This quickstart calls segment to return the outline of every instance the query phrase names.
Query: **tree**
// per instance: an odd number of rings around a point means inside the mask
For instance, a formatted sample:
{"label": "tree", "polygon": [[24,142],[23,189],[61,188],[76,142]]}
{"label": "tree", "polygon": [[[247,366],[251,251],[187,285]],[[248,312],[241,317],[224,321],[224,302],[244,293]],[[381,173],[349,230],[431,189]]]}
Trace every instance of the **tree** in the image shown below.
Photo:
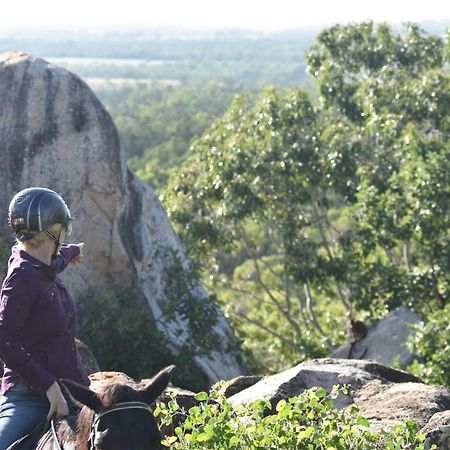
{"label": "tree", "polygon": [[[339,263],[333,249],[336,232],[329,214],[336,196],[326,175],[329,159],[326,149],[321,148],[321,121],[304,92],[298,89],[277,92],[267,88],[251,110],[244,98],[237,98],[224,118],[217,121],[205,135],[192,146],[190,159],[172,177],[164,199],[170,216],[194,259],[215,270],[209,272],[223,287],[237,325],[241,328],[242,336],[257,333],[260,340],[267,340],[267,347],[276,357],[265,356],[266,370],[278,370],[280,357],[287,363],[312,355],[320,356],[327,353],[338,335],[329,337],[323,328],[324,323],[333,321],[333,315],[327,315],[326,294],[340,298],[345,308],[349,308],[339,282]],[[321,297],[321,308],[315,311],[316,297]],[[345,326],[331,328],[345,332]]]}
{"label": "tree", "polygon": [[449,190],[450,163],[448,138],[450,105],[449,98],[449,76],[443,68],[444,42],[438,36],[429,36],[415,25],[409,25],[404,35],[394,35],[385,24],[375,28],[372,22],[355,26],[337,26],[323,32],[308,56],[310,70],[316,78],[327,109],[340,112],[354,124],[354,134],[359,136],[363,151],[355,156],[358,168],[359,186],[354,210],[355,228],[343,241],[343,251],[351,256],[354,268],[348,274],[358,273],[357,277],[350,277],[348,284],[353,286],[353,300],[362,307],[382,310],[404,304],[423,310],[433,306],[430,301],[442,308],[448,300],[449,248],[448,242],[450,201]]}
{"label": "tree", "polygon": [[[444,307],[448,299],[450,206],[449,77],[443,65],[444,43],[441,38],[427,35],[415,25],[409,25],[404,34],[395,34],[385,25],[366,24],[337,26],[323,31],[308,55],[309,70],[316,80],[321,97],[314,107],[304,92],[298,89],[282,91],[266,89],[252,109],[243,98],[236,99],[228,113],[194,143],[185,164],[173,173],[163,200],[193,258],[202,263],[208,276],[222,284],[222,298],[227,300],[241,336],[262,362],[262,370],[276,370],[303,358],[323,355],[345,336],[345,315],[351,316],[356,312],[377,317],[402,303],[423,312]],[[263,340],[270,351],[265,355],[261,349]]]}

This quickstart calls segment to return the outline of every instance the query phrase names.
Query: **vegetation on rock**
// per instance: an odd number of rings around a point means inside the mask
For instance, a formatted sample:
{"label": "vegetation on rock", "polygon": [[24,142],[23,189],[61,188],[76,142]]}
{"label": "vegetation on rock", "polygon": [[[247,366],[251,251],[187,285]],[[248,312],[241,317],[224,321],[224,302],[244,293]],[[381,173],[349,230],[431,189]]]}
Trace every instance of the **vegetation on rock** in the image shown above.
{"label": "vegetation on rock", "polygon": [[[333,399],[340,395],[346,395],[346,389],[335,387],[329,395],[323,388],[309,390],[296,397],[279,401],[275,406],[264,400],[255,401],[247,405],[234,406],[214,390],[212,395],[213,401],[209,400],[207,392],[200,392],[196,397],[200,402],[198,406],[191,407],[188,411],[183,411],[174,399],[167,404],[161,403],[155,408],[155,414],[162,425],[171,426],[173,422],[179,423],[180,414],[184,420],[174,429],[174,435],[164,437],[163,446],[175,449],[204,450],[208,449],[239,450],[261,449],[268,450],[295,449],[318,450],[377,449],[397,450],[413,449],[417,450],[436,449],[436,445],[430,445],[425,436],[419,433],[417,425],[411,421],[397,425],[393,431],[372,432],[368,419],[360,415],[357,407],[346,411],[340,411],[334,408]],[[274,406],[272,413],[267,414]]]}

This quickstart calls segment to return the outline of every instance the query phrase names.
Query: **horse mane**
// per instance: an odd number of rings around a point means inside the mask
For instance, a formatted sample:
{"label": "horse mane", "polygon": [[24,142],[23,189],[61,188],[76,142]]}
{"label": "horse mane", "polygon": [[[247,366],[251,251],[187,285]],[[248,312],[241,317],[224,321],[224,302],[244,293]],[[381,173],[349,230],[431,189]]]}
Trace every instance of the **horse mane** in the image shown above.
{"label": "horse mane", "polygon": [[[114,384],[104,387],[98,394],[102,404],[102,408],[105,408],[117,403],[137,401],[142,401],[140,393],[130,386],[123,384]],[[77,426],[78,435],[77,440],[84,447],[76,447],[82,450],[86,445],[86,449],[90,433],[93,420],[94,412],[84,405],[78,415]]]}

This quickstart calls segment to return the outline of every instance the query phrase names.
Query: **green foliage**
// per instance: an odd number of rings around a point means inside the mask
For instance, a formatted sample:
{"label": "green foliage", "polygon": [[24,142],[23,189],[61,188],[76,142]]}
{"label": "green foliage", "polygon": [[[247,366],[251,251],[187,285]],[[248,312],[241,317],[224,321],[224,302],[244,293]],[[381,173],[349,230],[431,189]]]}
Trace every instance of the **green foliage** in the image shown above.
{"label": "green foliage", "polygon": [[[233,406],[224,398],[213,392],[214,401],[208,400],[208,395],[204,392],[198,394],[197,399],[200,404],[189,409],[183,424],[176,427],[173,436],[166,436],[162,445],[175,449],[209,449],[236,450],[265,449],[345,450],[350,448],[373,449],[414,449],[418,450],[435,449],[418,431],[417,425],[410,421],[396,427],[393,432],[382,431],[378,434],[369,429],[369,421],[359,414],[357,407],[347,411],[340,411],[334,408],[333,401],[338,395],[345,395],[347,390],[334,387],[330,395],[322,388],[309,390],[296,397],[279,401],[273,408],[269,402],[262,400],[255,401],[248,405]],[[175,399],[166,404],[159,404],[154,412],[162,425],[171,425],[174,418],[182,412]]]}
{"label": "green foliage", "polygon": [[161,352],[162,345],[168,347],[162,335],[158,330],[150,315],[145,313],[146,307],[136,291],[132,286],[120,287],[110,281],[108,285],[89,294],[86,300],[79,303],[79,337],[93,352],[103,370],[114,370],[123,371],[134,378],[147,378],[162,367],[173,363],[170,353]]}
{"label": "green foliage", "polygon": [[217,323],[219,307],[214,296],[206,296],[199,282],[200,276],[192,264],[183,262],[179,255],[173,249],[167,249],[166,262],[164,275],[165,279],[165,288],[164,295],[159,302],[163,315],[160,320],[177,323],[177,333],[183,343],[180,353],[195,355],[209,354],[220,345],[219,337],[215,332],[214,328]]}
{"label": "green foliage", "polygon": [[450,129],[450,79],[444,65],[445,44],[441,38],[428,35],[416,25],[408,25],[403,33],[395,34],[387,25],[363,24],[336,26],[322,32],[307,57],[310,72],[314,77],[321,95],[316,106],[301,89],[264,90],[253,106],[243,97],[236,98],[223,118],[215,122],[192,146],[189,156],[180,168],[174,171],[162,199],[192,258],[204,267],[206,281],[211,289],[219,289],[227,312],[249,352],[264,357],[256,348],[264,342],[269,350],[256,370],[272,372],[304,358],[323,355],[344,339],[346,324],[344,316],[358,311],[376,318],[401,304],[425,313],[443,308],[448,300],[450,252],[450,143],[448,138]]}
{"label": "green foliage", "polygon": [[[183,84],[197,83],[201,84],[228,79],[248,90],[259,90],[265,85],[272,83],[282,86],[293,86],[306,79],[304,53],[315,37],[315,30],[301,31],[275,34],[242,32],[238,30],[220,31],[164,30],[162,37],[160,30],[133,31],[117,30],[113,33],[81,33],[72,37],[68,31],[57,38],[54,33],[49,35],[30,36],[29,30],[26,37],[14,36],[0,36],[0,52],[15,50],[48,57],[58,58],[56,62],[84,78],[120,78],[154,80],[175,80]],[[89,64],[82,60],[83,57],[92,59]]]}
{"label": "green foliage", "polygon": [[122,149],[130,167],[142,179],[159,189],[166,185],[169,169],[180,164],[188,151],[191,140],[199,137],[215,118],[223,114],[228,106],[236,89],[231,83],[210,82],[199,86],[187,86],[177,87],[158,84],[150,87],[141,85],[136,88],[127,88],[119,92],[108,89],[100,90],[98,94],[113,117],[120,134]]}
{"label": "green foliage", "polygon": [[[258,98],[253,108],[244,97],[237,97],[225,116],[214,124],[203,137],[193,144],[190,156],[184,165],[173,174],[171,183],[162,198],[192,258],[209,269],[212,279],[228,291],[226,302],[237,327],[246,323],[260,327],[257,343],[266,342],[269,352],[287,356],[285,363],[291,363],[309,356],[324,356],[329,349],[330,343],[312,311],[313,298],[322,297],[327,291],[337,296],[336,281],[339,265],[331,250],[334,231],[328,211],[338,199],[329,197],[329,183],[323,171],[328,164],[328,148],[322,148],[319,141],[321,124],[305,92],[299,89],[279,91],[269,88]],[[281,368],[279,364],[270,364],[264,361],[265,371],[273,371]],[[322,315],[325,323],[326,307],[316,312]],[[251,333],[242,329],[241,338]],[[231,263],[229,253],[237,254]]]}
{"label": "green foliage", "polygon": [[346,116],[356,121],[360,121],[364,116],[364,111],[357,98],[360,87],[366,79],[370,81],[374,78],[389,82],[392,76],[400,71],[414,77],[427,70],[441,67],[443,60],[443,42],[438,36],[428,36],[416,25],[410,24],[407,29],[406,36],[394,35],[386,24],[376,25],[371,22],[352,25],[336,25],[321,32],[307,56],[309,72],[316,78],[323,99],[328,107],[335,107]]}
{"label": "green foliage", "polygon": [[450,355],[450,329],[448,323],[448,313],[450,313],[450,305],[446,305],[442,310],[435,311],[427,315],[426,321],[414,326],[411,334],[408,339],[408,344],[409,350],[417,353],[418,359],[404,369],[418,376],[423,382],[440,385],[450,386],[450,370],[448,362]]}
{"label": "green foliage", "polygon": [[137,289],[132,286],[119,286],[111,280],[105,285],[89,293],[84,301],[79,303],[79,337],[91,350],[95,356],[102,370],[121,371],[135,379],[148,378],[163,367],[173,364],[177,365],[177,370],[174,376],[174,383],[178,386],[188,389],[203,389],[208,385],[208,381],[202,371],[196,367],[193,358],[198,353],[193,353],[192,346],[187,346],[183,351],[173,352],[173,347],[166,337],[158,328],[154,318],[152,317],[144,300]]}
{"label": "green foliage", "polygon": [[449,250],[450,168],[448,133],[449,129],[449,75],[443,68],[444,44],[441,38],[428,35],[415,25],[409,25],[403,35],[394,35],[386,25],[365,24],[349,26],[336,26],[322,32],[308,56],[310,70],[317,80],[327,110],[344,115],[350,121],[351,133],[359,151],[353,157],[357,170],[358,184],[353,213],[354,228],[341,241],[342,249],[348,260],[346,285],[353,286],[350,299],[362,309],[371,309],[375,315],[402,304],[424,311],[429,308],[443,307],[448,299]]}

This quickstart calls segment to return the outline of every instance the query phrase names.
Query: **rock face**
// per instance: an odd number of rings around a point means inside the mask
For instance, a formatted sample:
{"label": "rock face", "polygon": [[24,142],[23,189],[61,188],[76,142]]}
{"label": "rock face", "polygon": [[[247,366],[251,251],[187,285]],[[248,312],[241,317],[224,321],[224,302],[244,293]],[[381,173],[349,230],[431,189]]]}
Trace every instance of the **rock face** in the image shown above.
{"label": "rock face", "polygon": [[[350,357],[350,359],[358,359],[371,360],[386,365],[391,365],[396,357],[401,367],[408,365],[413,361],[414,355],[407,349],[405,344],[410,332],[410,326],[419,322],[420,318],[417,314],[404,307],[399,307],[369,327],[369,331],[366,338],[354,344]],[[348,358],[350,351],[350,344],[347,344],[334,351],[331,356],[335,358]]]}
{"label": "rock face", "polygon": [[[0,148],[3,168],[0,172],[0,209],[3,213],[1,233],[4,240],[10,240],[6,217],[9,201],[16,192],[29,186],[42,186],[55,190],[65,198],[76,220],[71,242],[86,242],[86,256],[83,264],[73,268],[63,276],[74,297],[84,301],[90,289],[104,283],[108,277],[127,285],[134,279],[154,318],[159,318],[170,273],[169,249],[175,251],[187,265],[182,245],[174,232],[163,208],[152,190],[140,182],[128,169],[120,154],[120,146],[117,131],[110,116],[86,84],[78,77],[39,58],[24,54],[9,53],[0,55]],[[219,313],[219,322],[215,329],[223,345],[207,357],[196,357],[195,362],[212,384],[220,379],[228,379],[246,372],[238,362],[235,355],[225,350],[233,346],[230,327],[223,315]],[[186,322],[179,320],[155,322],[168,338],[173,352],[182,347],[184,339],[189,339],[189,330]],[[197,295],[207,298],[202,289],[198,286]]]}
{"label": "rock face", "polygon": [[264,378],[261,376],[252,375],[248,376],[241,376],[225,382],[223,387],[220,392],[227,398],[228,398],[252,386]]}
{"label": "rock face", "polygon": [[264,378],[252,386],[228,398],[233,405],[252,402],[257,399],[269,400],[274,408],[279,400],[288,398],[301,394],[304,390],[314,387],[324,387],[329,393],[335,384],[348,385],[348,395],[344,396],[340,394],[334,402],[336,407],[340,409],[355,406],[360,410],[360,414],[368,419],[373,430],[391,430],[396,424],[410,420],[417,422],[422,432],[442,449],[450,449],[450,413],[450,390],[444,387],[428,386],[412,375],[400,370],[393,369],[373,362],[367,361],[329,358],[307,361],[278,374]]}
{"label": "rock face", "polygon": [[335,407],[342,408],[348,406],[354,402],[352,392],[358,392],[362,387],[375,380],[383,380],[387,383],[419,382],[419,379],[405,372],[370,362],[355,360],[323,359],[318,359],[304,362],[292,368],[280,373],[264,378],[252,386],[230,397],[230,402],[234,404],[241,403],[249,403],[258,398],[268,400],[275,405],[279,400],[288,398],[297,395],[307,389],[320,386],[331,392],[333,385],[350,385],[350,396],[339,396],[335,401]]}
{"label": "rock face", "polygon": [[77,339],[76,338],[76,343],[78,352],[80,356],[81,363],[87,375],[101,371],[97,361],[95,357],[88,347],[84,343]]}

